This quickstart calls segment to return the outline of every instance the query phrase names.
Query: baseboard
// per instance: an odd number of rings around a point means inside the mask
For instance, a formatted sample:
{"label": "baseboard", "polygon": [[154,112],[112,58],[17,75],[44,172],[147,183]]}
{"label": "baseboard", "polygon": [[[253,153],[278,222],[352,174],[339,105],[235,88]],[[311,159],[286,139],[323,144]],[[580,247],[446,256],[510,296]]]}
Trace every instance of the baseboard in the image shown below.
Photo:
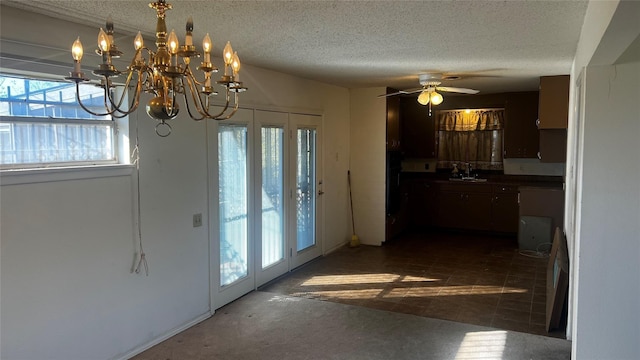
{"label": "baseboard", "polygon": [[188,322],[178,327],[173,329],[166,333],[150,341],[121,356],[114,358],[114,360],[126,360],[131,358],[172,337],[185,330],[213,316],[213,312],[207,312]]}
{"label": "baseboard", "polygon": [[323,256],[325,256],[329,254],[342,248],[350,243],[349,239],[348,241],[347,239],[345,242],[337,244],[337,245],[327,250],[323,253]]}

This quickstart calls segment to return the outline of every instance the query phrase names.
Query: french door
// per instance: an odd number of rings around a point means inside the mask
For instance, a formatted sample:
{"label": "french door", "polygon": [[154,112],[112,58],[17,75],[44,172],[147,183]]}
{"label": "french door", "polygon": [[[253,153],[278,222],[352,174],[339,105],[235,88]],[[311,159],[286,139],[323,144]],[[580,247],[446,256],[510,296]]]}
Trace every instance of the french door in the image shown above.
{"label": "french door", "polygon": [[256,194],[256,239],[260,246],[256,246],[257,252],[256,266],[257,272],[256,287],[261,285],[287,272],[290,268],[287,254],[288,240],[287,226],[289,222],[287,214],[290,213],[287,192],[287,176],[289,169],[286,161],[290,144],[288,140],[288,113],[260,111],[256,110],[255,115],[256,130],[255,135],[255,142],[260,145],[256,147],[256,158],[261,160],[255,162],[257,178]]}
{"label": "french door", "polygon": [[253,151],[253,142],[250,135],[253,131],[253,111],[240,109],[234,116],[232,121],[213,122],[208,130],[209,148],[210,217],[211,269],[212,276],[211,293],[212,309],[216,309],[255,289],[255,276],[253,268],[254,256],[254,215],[251,210],[254,206],[251,183],[254,175],[252,171]]}
{"label": "french door", "polygon": [[322,187],[320,162],[320,117],[316,116],[264,111],[239,110],[232,120],[212,123],[209,139],[211,198],[210,196],[212,260],[212,308],[216,309],[236,299],[263,284],[312,259],[321,255],[321,201]]}
{"label": "french door", "polygon": [[292,223],[291,232],[293,239],[290,251],[291,258],[290,262],[292,269],[299,266],[322,254],[321,242],[322,205],[323,183],[321,173],[321,146],[320,117],[312,115],[290,114],[291,136],[294,148],[290,157],[292,173],[291,180],[295,215],[291,217]]}

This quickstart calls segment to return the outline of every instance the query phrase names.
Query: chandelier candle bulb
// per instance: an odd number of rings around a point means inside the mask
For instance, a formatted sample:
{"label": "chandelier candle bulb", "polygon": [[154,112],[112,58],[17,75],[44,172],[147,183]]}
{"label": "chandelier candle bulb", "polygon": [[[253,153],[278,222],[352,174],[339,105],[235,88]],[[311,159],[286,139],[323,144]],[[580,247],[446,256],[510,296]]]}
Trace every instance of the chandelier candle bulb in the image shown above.
{"label": "chandelier candle bulb", "polygon": [[109,51],[110,46],[108,37],[104,30],[101,27],[98,36],[98,46],[101,51],[103,55]]}
{"label": "chandelier candle bulb", "polygon": [[71,72],[71,77],[77,77],[82,78],[83,74],[81,70],[81,60],[83,56],[83,47],[79,37],[73,42],[72,48],[72,56],[74,60],[74,66],[72,74]]}
{"label": "chandelier candle bulb", "polygon": [[83,47],[79,36],[74,42],[72,46],[72,56],[75,61],[80,62],[83,56]]}
{"label": "chandelier candle bulb", "polygon": [[210,55],[212,48],[212,42],[208,33],[204,37],[203,41],[204,61],[205,65],[206,64],[210,63]]}
{"label": "chandelier candle bulb", "polygon": [[167,41],[168,41],[169,52],[171,55],[171,66],[176,67],[177,67],[177,56],[179,45],[178,39],[176,34],[174,30],[172,29],[170,33]]}
{"label": "chandelier candle bulb", "polygon": [[224,76],[228,76],[227,68],[232,65],[231,64],[233,59],[233,50],[230,41],[227,41],[227,42],[223,50],[223,57],[225,64],[225,71]]}
{"label": "chandelier candle bulb", "polygon": [[144,45],[144,42],[140,31],[139,30],[134,40],[134,49],[136,50],[135,63],[136,65],[140,65],[143,61],[142,56],[142,51],[141,51]]}
{"label": "chandelier candle bulb", "polygon": [[238,76],[239,76],[238,72],[239,73],[241,66],[241,65],[237,52],[234,52],[231,66],[232,66],[233,74],[236,78],[236,81],[239,80]]}

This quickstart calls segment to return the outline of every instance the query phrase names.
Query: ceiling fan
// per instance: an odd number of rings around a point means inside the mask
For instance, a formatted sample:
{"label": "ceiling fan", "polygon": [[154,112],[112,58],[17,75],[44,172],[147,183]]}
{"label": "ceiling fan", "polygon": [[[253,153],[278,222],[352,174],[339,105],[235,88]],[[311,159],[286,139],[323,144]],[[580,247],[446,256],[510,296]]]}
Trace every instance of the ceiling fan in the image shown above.
{"label": "ceiling fan", "polygon": [[403,95],[420,93],[417,100],[421,105],[439,105],[443,100],[443,96],[438,92],[451,92],[469,94],[476,94],[480,91],[472,89],[452,87],[440,86],[442,80],[452,80],[460,77],[454,76],[444,76],[440,73],[419,74],[419,83],[423,86],[420,88],[409,90],[403,90],[393,93],[380,95],[379,97],[386,97],[398,95]]}

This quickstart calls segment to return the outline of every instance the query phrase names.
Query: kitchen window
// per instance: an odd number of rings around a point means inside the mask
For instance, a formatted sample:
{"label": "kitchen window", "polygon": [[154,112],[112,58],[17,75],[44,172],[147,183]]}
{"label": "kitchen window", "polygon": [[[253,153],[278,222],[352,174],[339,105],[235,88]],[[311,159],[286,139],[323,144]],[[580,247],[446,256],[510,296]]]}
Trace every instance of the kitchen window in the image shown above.
{"label": "kitchen window", "polygon": [[[116,122],[109,116],[94,116],[81,109],[76,100],[76,84],[63,81],[31,78],[0,74],[0,166],[5,169],[20,168],[37,168],[84,165],[115,164],[118,160]],[[102,89],[91,84],[80,84],[80,96],[87,107],[96,111],[104,111],[104,93]]]}
{"label": "kitchen window", "polygon": [[438,112],[436,125],[437,147],[437,167],[451,169],[454,164],[470,164],[474,169],[487,170],[503,170],[504,109],[476,109],[474,110],[446,110]]}

